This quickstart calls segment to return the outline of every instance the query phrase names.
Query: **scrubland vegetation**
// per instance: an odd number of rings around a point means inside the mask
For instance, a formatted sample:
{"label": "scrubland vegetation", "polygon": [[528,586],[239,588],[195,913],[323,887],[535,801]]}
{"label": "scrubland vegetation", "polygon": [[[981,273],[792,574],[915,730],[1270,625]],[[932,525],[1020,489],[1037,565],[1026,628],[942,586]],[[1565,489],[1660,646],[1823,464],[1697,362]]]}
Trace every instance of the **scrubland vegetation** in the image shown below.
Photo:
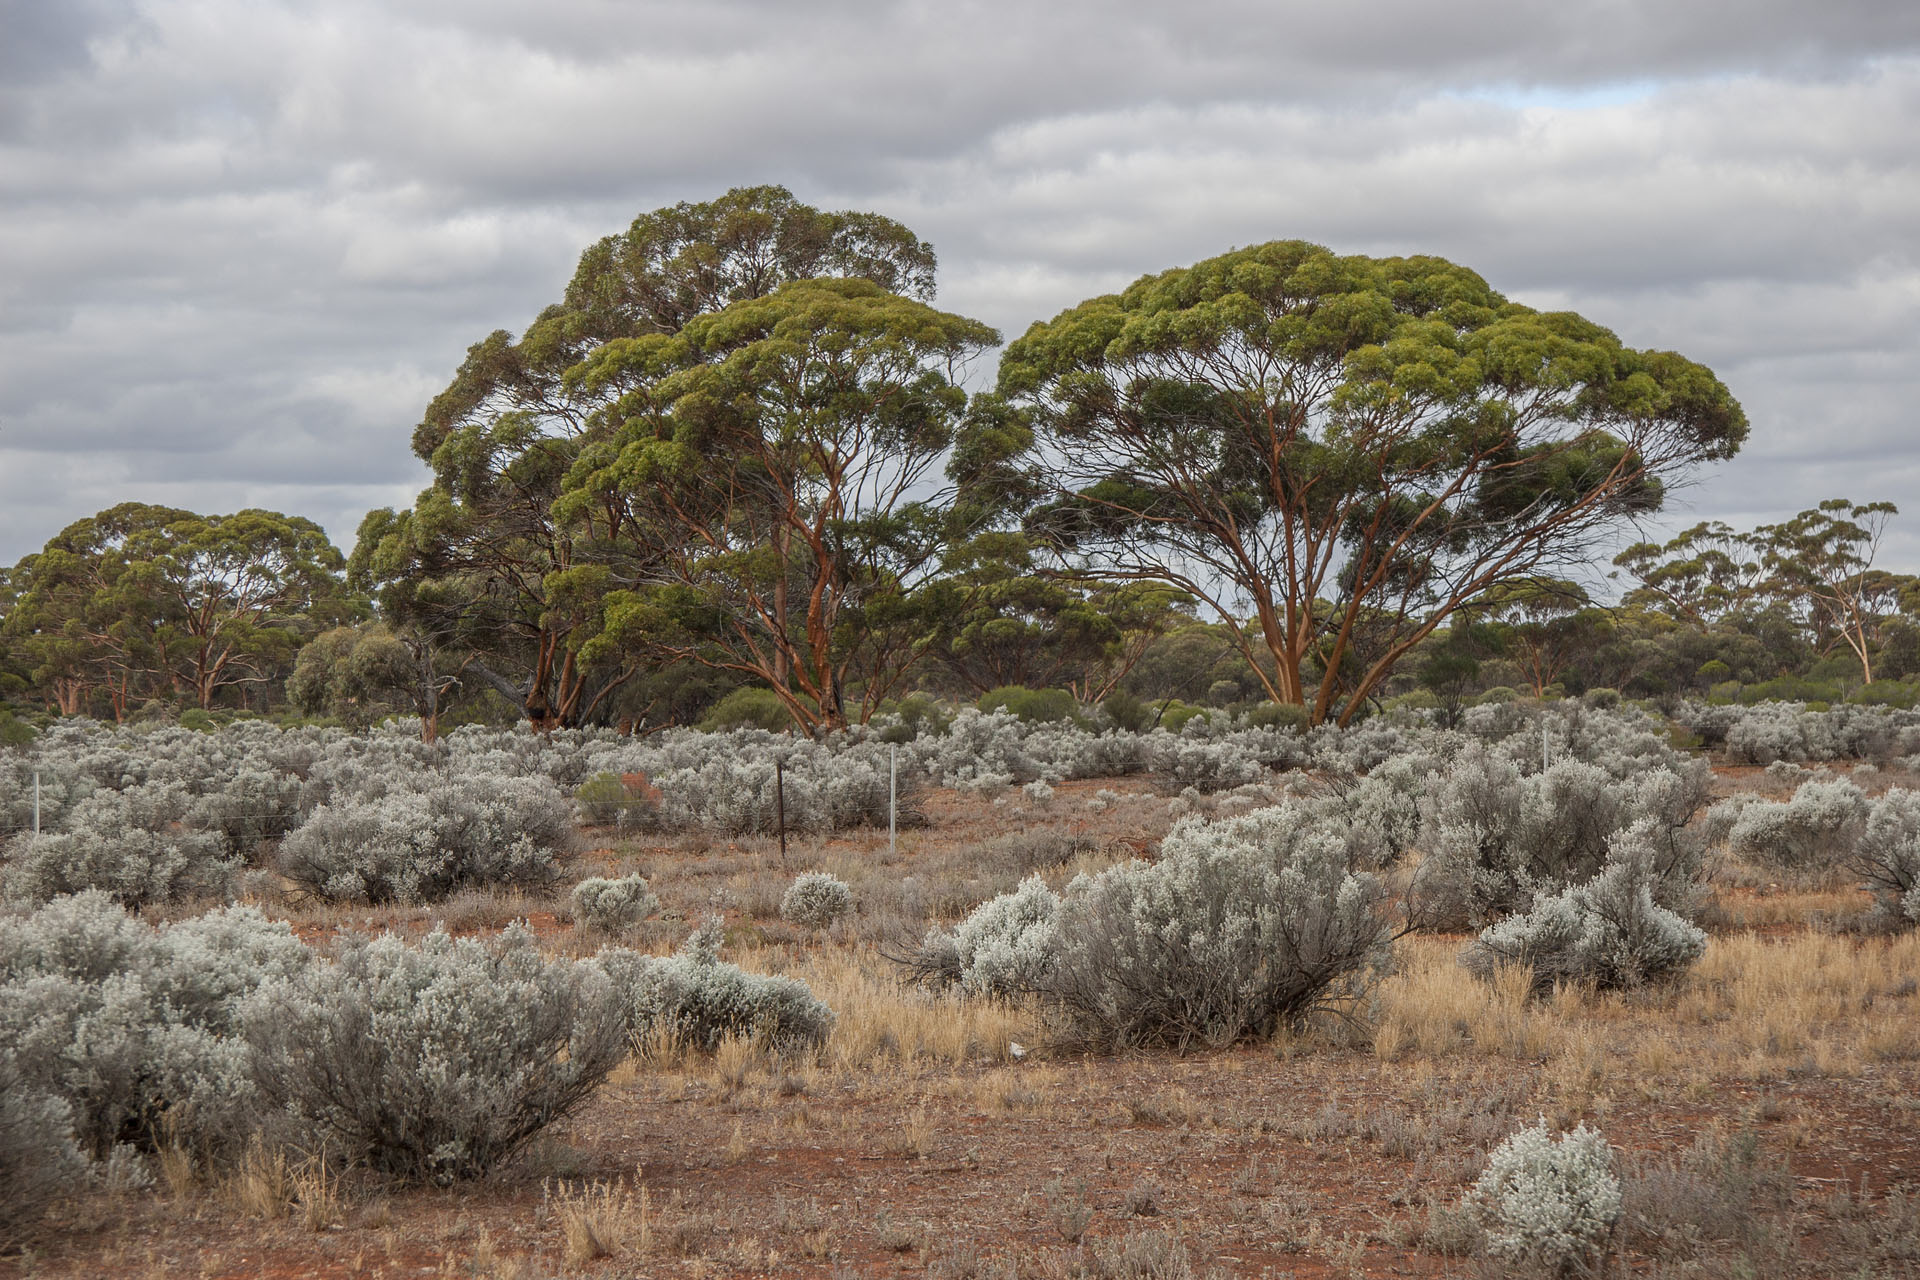
{"label": "scrubland vegetation", "polygon": [[[406,723],[362,733],[244,723],[208,732],[64,723],[1,755],[0,1148],[8,1272],[395,1275],[862,1274],[1130,1276],[1439,1274],[1908,1275],[1920,1264],[1916,1087],[1920,1082],[1920,714],[1890,709],[1680,706],[1672,718],[1631,705],[1493,700],[1458,717],[1412,710],[1308,731],[1216,713],[1152,733],[975,711],[915,727],[889,720],[813,740],[759,730],[654,735],[461,729],[428,744]],[[1732,743],[1771,743],[1764,769]],[[889,788],[904,818],[889,840]]]}
{"label": "scrubland vegetation", "polygon": [[1241,248],[1072,307],[1008,344],[990,389],[969,390],[968,369],[1000,335],[935,307],[933,249],[890,218],[813,209],[768,186],[651,213],[588,249],[560,303],[477,342],[412,439],[434,482],[409,509],[370,512],[346,556],[309,520],[256,510],[212,517],[132,501],[75,522],[0,576],[0,1272],[40,1276],[749,1275],[1172,1278],[1194,1275],[1905,1276],[1920,1270],[1920,581],[1872,566],[1893,506],[1840,500],[1746,532],[1711,523],[1619,551],[1617,604],[1570,580],[1749,433],[1745,413],[1711,371],[1672,352],[1638,350],[1575,313],[1538,313],[1438,257],[1364,258],[1289,239]]}

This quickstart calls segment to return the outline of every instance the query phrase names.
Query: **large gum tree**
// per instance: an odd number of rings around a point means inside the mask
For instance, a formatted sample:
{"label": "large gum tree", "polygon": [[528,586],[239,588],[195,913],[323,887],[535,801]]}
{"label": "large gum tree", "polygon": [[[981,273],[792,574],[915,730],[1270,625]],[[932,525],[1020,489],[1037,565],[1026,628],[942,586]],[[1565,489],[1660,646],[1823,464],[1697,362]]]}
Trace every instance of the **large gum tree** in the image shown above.
{"label": "large gum tree", "polygon": [[607,721],[620,689],[643,670],[631,649],[592,644],[605,630],[607,592],[646,575],[660,546],[653,529],[632,524],[620,506],[575,505],[568,521],[555,518],[555,506],[590,434],[609,422],[604,410],[626,389],[568,375],[606,344],[672,336],[698,317],[771,294],[788,281],[820,277],[852,277],[913,298],[932,296],[934,251],[903,225],[871,213],[823,211],[801,203],[779,186],[734,189],[717,200],[659,208],[586,249],[561,300],[543,310],[519,337],[499,329],[471,347],[449,386],[431,402],[413,437],[414,451],[433,468],[434,483],[408,511],[375,511],[363,526],[354,559],[365,587],[404,607],[391,612],[403,635],[463,636],[469,671],[509,699],[537,729]]}
{"label": "large gum tree", "polygon": [[1456,612],[1505,580],[1572,572],[1627,521],[1660,508],[1668,484],[1697,465],[1733,455],[1748,430],[1741,408],[1711,371],[1675,353],[1629,349],[1609,331],[1570,312],[1545,313],[1508,301],[1472,271],[1438,258],[1341,256],[1304,241],[1276,241],[1141,279],[1120,294],[1094,298],[1033,327],[1004,354],[998,393],[1027,414],[1035,437],[1028,459],[1050,495],[1027,514],[1028,529],[1049,540],[1074,571],[1169,583],[1205,601],[1220,617],[1275,701],[1306,706],[1311,721],[1350,721],[1398,661]]}
{"label": "large gum tree", "polygon": [[966,416],[968,397],[958,382],[966,362],[999,340],[993,329],[860,279],[801,280],[687,322],[677,333],[609,342],[571,375],[583,396],[611,397],[555,511],[571,526],[588,522],[650,530],[654,554],[608,594],[606,625],[587,651],[637,654],[654,662],[688,661],[766,682],[801,728],[817,733],[868,717],[926,647],[915,591],[935,569],[950,524],[946,492],[934,482]]}

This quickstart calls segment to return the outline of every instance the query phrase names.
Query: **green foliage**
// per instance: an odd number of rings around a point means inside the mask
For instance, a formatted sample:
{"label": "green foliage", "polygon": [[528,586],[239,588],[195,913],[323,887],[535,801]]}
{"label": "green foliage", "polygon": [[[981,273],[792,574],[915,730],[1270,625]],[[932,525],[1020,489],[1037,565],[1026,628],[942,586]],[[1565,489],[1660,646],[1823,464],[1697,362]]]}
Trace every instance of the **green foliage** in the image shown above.
{"label": "green foliage", "polygon": [[1030,689],[1017,686],[1009,686],[995,689],[981,696],[976,706],[985,713],[1004,708],[1022,720],[1030,723],[1054,721],[1072,721],[1077,723],[1081,720],[1078,705],[1071,693],[1060,689]]}
{"label": "green foliage", "polygon": [[856,669],[864,676],[862,718],[869,715],[922,649],[923,627],[913,589],[934,571],[948,528],[939,508],[918,495],[923,481],[951,445],[966,408],[966,394],[951,377],[961,363],[998,339],[989,328],[856,279],[801,280],[690,321],[679,334],[609,342],[568,376],[573,384],[608,401],[555,509],[566,519],[617,508],[662,551],[649,585],[608,595],[605,636],[585,649],[589,657],[621,652],[693,661],[752,676],[777,690],[798,726],[811,730],[846,724],[844,694]]}
{"label": "green foliage", "polygon": [[289,667],[302,639],[355,611],[340,579],[343,559],[314,522],[254,508],[218,517],[138,503],[125,503],[70,525],[9,575],[13,594],[0,635],[29,661],[31,679],[69,715],[88,709],[97,691],[120,717],[140,698],[184,690],[204,712],[226,691],[267,683]]}
{"label": "green foliage", "polygon": [[[657,209],[587,249],[560,302],[543,310],[519,338],[498,330],[472,346],[449,386],[431,402],[413,437],[414,451],[434,469],[435,481],[408,512],[371,512],[353,556],[357,579],[378,592],[388,618],[425,649],[455,651],[472,659],[475,672],[539,727],[605,722],[621,689],[644,671],[635,649],[676,618],[657,601],[627,600],[617,619],[608,599],[617,583],[653,578],[689,532],[664,530],[646,503],[629,506],[617,490],[578,501],[578,490],[620,457],[625,442],[615,438],[628,414],[614,406],[634,388],[614,371],[641,373],[692,324],[734,306],[735,321],[785,284],[839,276],[923,299],[933,292],[934,252],[904,226],[873,214],[814,210],[777,186],[734,189],[716,201]],[[699,447],[667,438],[632,463],[642,486],[680,474]],[[743,343],[727,323],[706,327],[718,363]],[[776,382],[770,361],[748,354],[740,362]]]}
{"label": "green foliage", "polygon": [[595,775],[580,784],[573,795],[581,821],[591,825],[603,826],[614,824],[633,802],[634,798],[618,775],[606,771]]}
{"label": "green foliage", "polygon": [[944,732],[951,721],[951,716],[941,704],[925,694],[913,694],[896,701],[890,700],[881,704],[876,714],[895,718],[897,723],[886,728],[880,735],[883,741],[891,743],[907,743],[924,734],[933,735]]}
{"label": "green foliage", "polygon": [[1210,713],[1207,707],[1189,705],[1175,700],[1166,703],[1159,722],[1159,727],[1178,734],[1192,720],[1205,717]]}
{"label": "green foliage", "polygon": [[795,723],[786,704],[772,690],[760,687],[747,686],[734,690],[708,709],[698,726],[711,733],[739,728],[758,728],[776,732],[793,729]]}
{"label": "green foliage", "polygon": [[1122,689],[1116,689],[1101,700],[1098,706],[1115,728],[1135,733],[1146,732],[1152,725],[1159,709]]}
{"label": "green foliage", "polygon": [[0,706],[0,746],[17,746],[27,744],[37,735],[33,725],[18,717],[12,710]]}
{"label": "green foliage", "polygon": [[1139,280],[1122,293],[1092,299],[1032,328],[1005,352],[998,394],[1030,414],[1036,443],[1030,455],[1054,496],[1029,514],[1028,529],[1076,558],[1119,576],[1156,580],[1205,596],[1224,575],[1234,607],[1214,606],[1275,699],[1350,718],[1401,657],[1439,622],[1493,586],[1600,538],[1623,517],[1658,508],[1668,478],[1734,453],[1746,435],[1745,415],[1710,371],[1670,353],[1632,351],[1607,331],[1570,313],[1540,313],[1506,300],[1473,273],[1441,259],[1341,257],[1302,241],[1273,241]]}
{"label": "green foliage", "polygon": [[1260,702],[1246,713],[1246,722],[1252,727],[1275,727],[1303,731],[1308,725],[1309,716],[1306,708],[1295,704],[1269,702]]}

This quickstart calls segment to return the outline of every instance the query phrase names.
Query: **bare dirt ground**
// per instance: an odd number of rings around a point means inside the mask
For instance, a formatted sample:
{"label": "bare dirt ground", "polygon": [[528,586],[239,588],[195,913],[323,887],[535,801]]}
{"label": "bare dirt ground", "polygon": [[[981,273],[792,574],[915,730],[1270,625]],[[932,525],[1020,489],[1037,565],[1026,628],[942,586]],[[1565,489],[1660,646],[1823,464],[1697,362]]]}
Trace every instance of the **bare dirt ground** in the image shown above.
{"label": "bare dirt ground", "polygon": [[[209,1177],[170,1168],[152,1190],[97,1195],[64,1207],[30,1253],[0,1260],[0,1276],[356,1277],[784,1276],[1474,1276],[1503,1272],[1466,1254],[1454,1207],[1494,1145],[1534,1119],[1598,1126],[1621,1153],[1633,1221],[1605,1265],[1609,1274],[1915,1276],[1920,1266],[1920,939],[1853,935],[1819,926],[1862,904],[1848,883],[1782,885],[1723,867],[1707,956],[1677,987],[1619,995],[1570,990],[1529,1002],[1520,983],[1475,983],[1453,964],[1464,938],[1410,938],[1371,1006],[1271,1044],[1200,1053],[1084,1057],[1052,1054],[1032,1013],[923,994],[901,984],[884,955],[1036,869],[1052,879],[1149,850],[1168,824],[1168,798],[1135,780],[1064,784],[1046,806],[934,792],[893,857],[884,832],[793,842],[783,863],[773,840],[629,839],[594,831],[568,877],[642,869],[668,909],[622,942],[666,950],[710,909],[729,921],[729,960],[805,978],[841,1016],[832,1042],[810,1061],[773,1061],[740,1044],[709,1058],[634,1058],[573,1118],[509,1168],[474,1186],[402,1189],[307,1171]],[[460,899],[435,911],[289,915],[311,940],[338,926],[487,930],[526,915],[557,950],[586,955],[601,943],[571,928],[563,888],[549,898]],[[794,872],[817,865],[850,881],[861,911],[823,938],[780,921],[778,899]],[[1101,790],[1138,797],[1088,805]]]}

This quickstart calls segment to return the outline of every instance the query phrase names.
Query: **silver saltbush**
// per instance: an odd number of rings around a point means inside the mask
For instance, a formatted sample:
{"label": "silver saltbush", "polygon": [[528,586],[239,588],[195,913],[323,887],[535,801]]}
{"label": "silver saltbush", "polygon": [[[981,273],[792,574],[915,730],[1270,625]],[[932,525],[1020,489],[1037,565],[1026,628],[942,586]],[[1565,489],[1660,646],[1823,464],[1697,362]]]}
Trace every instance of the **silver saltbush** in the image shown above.
{"label": "silver saltbush", "polygon": [[852,910],[853,904],[851,890],[844,882],[827,872],[809,871],[796,876],[784,893],[780,906],[780,915],[783,920],[807,929],[825,929]]}
{"label": "silver saltbush", "polygon": [[710,1052],[729,1036],[756,1040],[782,1052],[816,1048],[825,1043],[834,1023],[834,1013],[797,979],[749,973],[718,958],[719,928],[711,921],[691,934],[678,953],[669,957],[649,956],[618,948],[605,949],[592,961],[610,976],[625,1015],[625,1026],[636,1048],[647,1050],[655,1035],[664,1035],[681,1044]]}
{"label": "silver saltbush", "polygon": [[660,902],[645,878],[636,873],[620,878],[589,877],[578,882],[571,891],[575,920],[584,928],[605,932],[616,932],[638,923],[660,909]]}
{"label": "silver saltbush", "polygon": [[1061,900],[1038,875],[1031,875],[1014,890],[981,903],[955,927],[951,935],[955,961],[954,976],[963,990],[973,995],[1007,997],[1037,990],[1054,963],[1057,951],[1056,925]]}
{"label": "silver saltbush", "polygon": [[1899,787],[1890,789],[1874,801],[1851,863],[1875,895],[1878,910],[1886,919],[1909,927],[1920,923],[1920,793]]}
{"label": "silver saltbush", "polygon": [[1601,1134],[1582,1126],[1555,1139],[1544,1121],[1515,1133],[1491,1153],[1486,1169],[1466,1196],[1466,1208],[1480,1227],[1487,1252],[1506,1263],[1556,1275],[1593,1260],[1606,1244],[1621,1213],[1622,1195],[1611,1149]]}
{"label": "silver saltbush", "polygon": [[[1725,824],[1727,845],[1733,853],[1756,863],[1786,871],[1822,871],[1838,867],[1852,856],[1864,830],[1869,810],[1865,794],[1850,781],[1811,781],[1801,784],[1788,802],[1769,802],[1748,799],[1738,807],[1730,824]],[[1724,824],[1724,819],[1713,824],[1716,828]]]}
{"label": "silver saltbush", "polygon": [[1268,1035],[1341,994],[1353,994],[1385,958],[1387,937],[1381,884],[1370,874],[1349,872],[1342,835],[1297,807],[1286,804],[1218,822],[1181,821],[1164,838],[1158,863],[1131,862],[1077,878],[1062,896],[1056,923],[1055,959],[1037,986],[1059,1038],[1094,1047],[1220,1045]]}
{"label": "silver saltbush", "polygon": [[1607,866],[1591,880],[1536,899],[1531,908],[1487,927],[1462,958],[1469,970],[1483,977],[1505,962],[1530,966],[1536,990],[1549,989],[1558,980],[1590,981],[1602,989],[1630,987],[1671,977],[1689,967],[1705,951],[1706,935],[1683,917],[1655,903],[1659,827],[1644,818],[1610,838]]}
{"label": "silver saltbush", "polygon": [[1495,750],[1469,745],[1445,770],[1431,774],[1421,802],[1425,858],[1416,886],[1422,919],[1436,926],[1475,924],[1528,906],[1535,896],[1590,879],[1606,864],[1608,840],[1631,823],[1642,818],[1654,823],[1655,899],[1668,906],[1685,905],[1700,867],[1701,846],[1687,826],[1708,799],[1710,775],[1704,761],[1617,775],[1597,764],[1567,758],[1538,773],[1524,774],[1513,761]]}
{"label": "silver saltbush", "polygon": [[306,890],[328,899],[365,902],[432,902],[471,886],[545,884],[554,876],[554,854],[574,841],[570,805],[546,779],[462,776],[426,792],[393,794],[374,800],[323,805],[281,843],[278,862],[281,872]]}
{"label": "silver saltbush", "polygon": [[76,1139],[97,1159],[123,1141],[151,1147],[163,1122],[170,1140],[210,1151],[235,1151],[252,1132],[259,1112],[238,1023],[240,1006],[261,986],[304,972],[309,954],[284,922],[270,922],[252,908],[235,907],[154,929],[131,918],[101,892],[58,898],[32,914],[16,916],[0,928],[0,1044],[7,1045],[19,1072],[70,1106]]}
{"label": "silver saltbush", "polygon": [[1303,804],[1343,826],[1349,865],[1356,869],[1378,871],[1396,863],[1417,844],[1421,827],[1420,798],[1426,789],[1428,775],[1440,765],[1429,756],[1410,754],[1385,760],[1363,776],[1336,773],[1327,776],[1322,793],[1305,798]]}
{"label": "silver saltbush", "polygon": [[391,935],[344,938],[330,964],[314,964],[290,981],[267,985],[250,997],[245,1012],[256,1080],[263,1093],[353,1160],[390,1177],[445,1183],[486,1173],[519,1150],[533,1136],[580,1105],[626,1053],[620,997],[604,972],[593,963],[546,959],[529,931],[516,924],[488,943],[435,932],[416,946]]}
{"label": "silver saltbush", "polygon": [[88,1165],[74,1141],[71,1109],[65,1101],[41,1089],[18,1068],[12,1053],[0,1048],[0,1255],[23,1243],[48,1208],[76,1190],[85,1180]]}

